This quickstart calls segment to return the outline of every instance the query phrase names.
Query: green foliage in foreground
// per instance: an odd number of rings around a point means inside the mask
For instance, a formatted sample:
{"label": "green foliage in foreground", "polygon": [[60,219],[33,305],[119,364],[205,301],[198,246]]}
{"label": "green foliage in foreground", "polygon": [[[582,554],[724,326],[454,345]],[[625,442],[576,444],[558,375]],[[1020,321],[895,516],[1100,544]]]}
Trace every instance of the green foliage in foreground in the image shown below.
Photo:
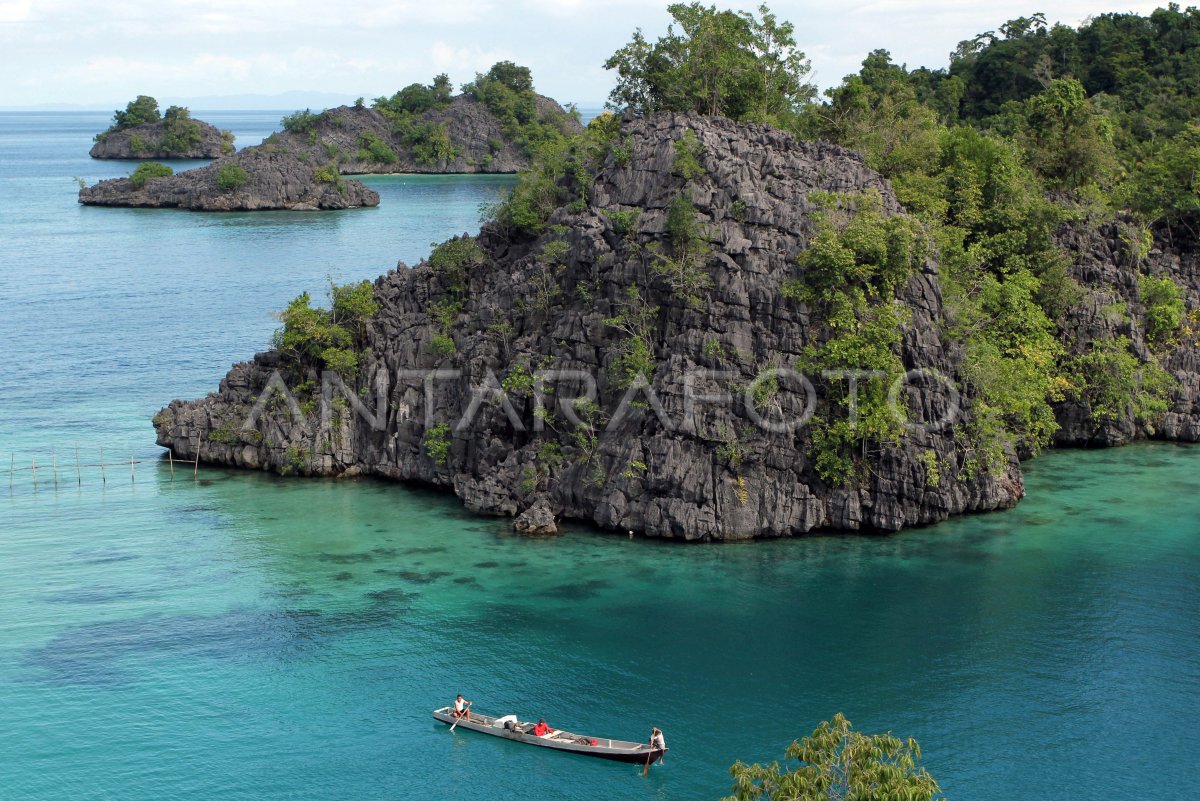
{"label": "green foliage in foreground", "polygon": [[130,176],[131,182],[136,189],[140,189],[151,179],[173,175],[173,170],[171,167],[158,162],[146,162],[139,165]]}
{"label": "green foliage in foreground", "polygon": [[822,722],[811,735],[791,744],[786,751],[786,758],[797,763],[795,767],[774,763],[767,765],[737,763],[729,769],[734,781],[732,794],[723,801],[930,801],[935,798],[944,798],[937,783],[924,768],[918,766],[921,756],[919,744],[913,739],[902,740],[890,734],[867,735],[854,731],[844,716],[839,712],[831,721]]}
{"label": "green foliage in foreground", "polygon": [[314,308],[307,292],[293,299],[279,316],[282,326],[273,336],[272,346],[286,357],[299,361],[310,360],[337,372],[345,378],[352,378],[358,371],[358,353],[354,344],[361,339],[367,320],[379,311],[379,305],[375,298],[374,287],[368,280],[356,284],[336,285],[331,279],[328,290],[330,309]]}

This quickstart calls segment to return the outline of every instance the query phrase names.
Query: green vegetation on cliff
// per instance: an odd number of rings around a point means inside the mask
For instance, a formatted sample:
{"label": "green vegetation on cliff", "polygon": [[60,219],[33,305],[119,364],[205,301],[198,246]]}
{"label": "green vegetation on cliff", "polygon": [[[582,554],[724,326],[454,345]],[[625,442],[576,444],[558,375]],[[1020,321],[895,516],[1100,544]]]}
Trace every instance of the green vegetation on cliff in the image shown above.
{"label": "green vegetation on cliff", "polygon": [[921,756],[920,745],[913,739],[902,740],[891,734],[867,735],[854,731],[849,721],[840,712],[830,721],[824,721],[808,736],[791,744],[786,751],[786,758],[797,763],[791,769],[776,762],[769,765],[737,763],[729,770],[734,782],[732,795],[723,801],[828,801],[835,799],[926,801],[944,797],[938,784],[924,768],[918,766]]}
{"label": "green vegetation on cliff", "polygon": [[[115,111],[112,126],[94,137],[96,142],[104,142],[115,133],[139,126],[161,123],[161,132],[151,140],[140,134],[130,134],[128,146],[131,155],[135,157],[154,154],[158,157],[186,156],[200,146],[204,138],[204,132],[200,123],[192,118],[187,108],[173,105],[160,115],[157,99],[149,96],[140,95],[123,109]],[[225,130],[220,150],[225,154],[233,151],[232,134]]]}
{"label": "green vegetation on cliff", "polygon": [[157,100],[151,96],[140,95],[134,100],[129,102],[124,110],[115,110],[113,118],[113,123],[107,132],[113,132],[140,125],[157,122],[161,119]]}
{"label": "green vegetation on cliff", "polygon": [[174,170],[169,166],[156,162],[146,162],[139,165],[130,176],[130,180],[134,187],[138,189],[142,188],[150,180],[156,178],[170,176],[174,174]]}
{"label": "green vegetation on cliff", "polygon": [[379,310],[372,284],[367,280],[356,284],[338,285],[331,280],[328,289],[329,309],[313,308],[309,293],[303,293],[288,304],[279,316],[282,326],[273,336],[272,346],[296,364],[323,367],[335,371],[345,378],[351,378],[357,374],[359,363],[359,343],[367,320]]}
{"label": "green vegetation on cliff", "polygon": [[560,110],[543,111],[539,109],[530,69],[507,61],[501,61],[492,66],[486,74],[477,74],[474,81],[463,86],[462,91],[483,103],[500,121],[504,133],[528,155],[534,155],[539,148],[559,143],[567,136],[566,122],[571,116]]}
{"label": "green vegetation on cliff", "polygon": [[[807,139],[824,139],[852,148],[893,183],[897,197],[927,230],[953,324],[947,333],[964,346],[968,365],[963,380],[975,402],[969,430],[962,431],[967,468],[1003,469],[1007,451],[1030,454],[1049,443],[1058,427],[1053,405],[1067,398],[1086,399],[1100,419],[1127,408],[1147,427],[1165,406],[1174,381],[1153,359],[1145,363],[1128,337],[1077,343],[1061,324],[1089,293],[1069,276],[1070,255],[1059,242],[1060,231],[1132,214],[1138,224],[1166,236],[1200,237],[1200,129],[1192,121],[1200,112],[1200,11],[1171,5],[1147,16],[1105,13],[1077,28],[1048,24],[1042,13],[1013,20],[958,45],[947,70],[909,70],[880,49],[867,55],[860,71],[816,99],[805,81],[809,63],[795,47],[792,28],[761,6],[756,14],[678,3],[667,7],[674,24],[653,43],[640,31],[605,63],[618,74],[609,105],[638,112],[687,111],[771,123]],[[834,226],[827,214],[801,260],[808,267],[806,282],[784,281],[783,292],[816,303],[815,275],[827,274],[835,296],[822,299],[835,338],[806,357],[807,367],[850,366],[894,372],[900,321],[861,284],[861,270],[884,255],[865,256],[860,248],[885,235],[878,214],[861,202]],[[865,414],[840,427],[818,419],[813,442],[823,475],[838,482],[854,474],[852,453],[890,436],[896,423],[873,415],[869,388]],[[523,179],[506,209],[517,226],[535,234],[546,209],[580,163],[566,146],[544,156]],[[1184,321],[1186,308],[1179,287],[1167,278],[1144,276],[1139,287],[1144,311],[1136,321],[1151,348],[1172,341]]]}
{"label": "green vegetation on cliff", "polygon": [[763,5],[757,16],[748,12],[719,11],[713,6],[677,3],[667,7],[673,21],[667,35],[650,44],[638,30],[630,43],[613,55],[603,66],[617,71],[619,81],[610,98],[614,107],[630,108],[642,114],[663,110],[688,111],[725,116],[740,121],[785,123],[801,105],[812,97],[815,89],[804,80],[810,68],[804,54],[796,48],[793,24],[780,21]]}

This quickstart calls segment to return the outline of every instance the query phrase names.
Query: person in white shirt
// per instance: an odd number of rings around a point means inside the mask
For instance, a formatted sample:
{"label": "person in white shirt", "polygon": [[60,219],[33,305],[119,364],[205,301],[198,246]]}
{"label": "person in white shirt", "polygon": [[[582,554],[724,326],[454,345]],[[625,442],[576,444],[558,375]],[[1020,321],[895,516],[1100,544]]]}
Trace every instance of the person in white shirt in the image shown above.
{"label": "person in white shirt", "polygon": [[[652,749],[664,751],[666,750],[665,739],[661,730],[656,727],[652,727],[652,735],[650,739],[650,745]],[[662,765],[663,761],[661,753],[657,763]]]}
{"label": "person in white shirt", "polygon": [[471,719],[470,707],[472,702],[464,699],[462,695],[458,694],[454,703],[454,708],[453,715],[458,718],[467,720],[469,723]]}

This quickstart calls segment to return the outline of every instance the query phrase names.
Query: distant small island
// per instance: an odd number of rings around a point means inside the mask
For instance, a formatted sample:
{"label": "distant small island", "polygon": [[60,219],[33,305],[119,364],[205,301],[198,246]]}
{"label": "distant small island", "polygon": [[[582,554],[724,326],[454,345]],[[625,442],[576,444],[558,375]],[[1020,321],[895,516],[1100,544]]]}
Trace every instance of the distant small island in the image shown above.
{"label": "distant small island", "polygon": [[205,166],[176,173],[169,166],[156,162],[144,162],[129,177],[106,180],[80,190],[79,202],[86,205],[127,207],[175,208],[196,211],[247,211],[270,210],[315,211],[378,206],[380,195],[357,181],[343,179],[335,167],[305,163],[289,155],[262,148],[248,148],[236,154]]}
{"label": "distant small island", "polygon": [[282,118],[283,131],[270,136],[264,143],[295,153],[302,160],[336,164],[342,174],[415,173],[515,173],[530,166],[539,147],[560,142],[583,131],[577,116],[550,98],[535,92],[530,69],[505,61],[494,64],[486,74],[480,74],[455,97],[447,74],[437,75],[430,85],[413,83],[389,97],[378,97],[368,106],[362,97],[352,106],[343,106],[316,113],[306,109]]}
{"label": "distant small island", "polygon": [[[506,61],[498,63],[454,95],[447,75],[438,75],[430,85],[411,84],[390,97],[379,97],[368,107],[365,100],[316,113],[305,108],[281,119],[283,130],[268,137],[263,143],[223,157],[212,164],[176,174],[166,165],[143,164],[129,178],[109,179],[80,190],[79,202],[88,205],[179,208],[205,211],[302,210],[329,210],[378,205],[379,195],[357,181],[342,179],[347,174],[398,173],[513,173],[531,166],[538,151],[562,145],[584,130],[576,114],[534,91],[530,69]],[[150,103],[133,104],[115,117],[118,126],[143,116]]]}
{"label": "distant small island", "polygon": [[192,118],[188,108],[171,105],[161,116],[156,98],[140,95],[123,109],[115,111],[112,126],[95,137],[95,143],[90,151],[90,157],[98,159],[213,159],[234,153],[233,134],[229,131],[223,131],[208,123]]}

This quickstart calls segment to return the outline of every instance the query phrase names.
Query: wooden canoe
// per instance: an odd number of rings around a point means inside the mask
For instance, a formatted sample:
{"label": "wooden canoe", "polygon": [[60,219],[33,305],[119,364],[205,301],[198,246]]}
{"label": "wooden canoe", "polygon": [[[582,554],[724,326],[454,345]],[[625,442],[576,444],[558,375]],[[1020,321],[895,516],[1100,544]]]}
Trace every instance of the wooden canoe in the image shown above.
{"label": "wooden canoe", "polygon": [[[540,737],[532,733],[533,723],[517,722],[516,729],[507,729],[496,723],[498,718],[472,711],[470,720],[454,718],[452,707],[447,706],[433,711],[433,718],[452,726],[457,721],[456,730],[465,729],[508,739],[523,743],[581,755],[622,762],[644,764],[648,758],[652,762],[658,760],[668,749],[651,749],[648,744],[607,738],[594,738],[559,730]],[[591,745],[592,740],[596,741],[596,745]]]}

